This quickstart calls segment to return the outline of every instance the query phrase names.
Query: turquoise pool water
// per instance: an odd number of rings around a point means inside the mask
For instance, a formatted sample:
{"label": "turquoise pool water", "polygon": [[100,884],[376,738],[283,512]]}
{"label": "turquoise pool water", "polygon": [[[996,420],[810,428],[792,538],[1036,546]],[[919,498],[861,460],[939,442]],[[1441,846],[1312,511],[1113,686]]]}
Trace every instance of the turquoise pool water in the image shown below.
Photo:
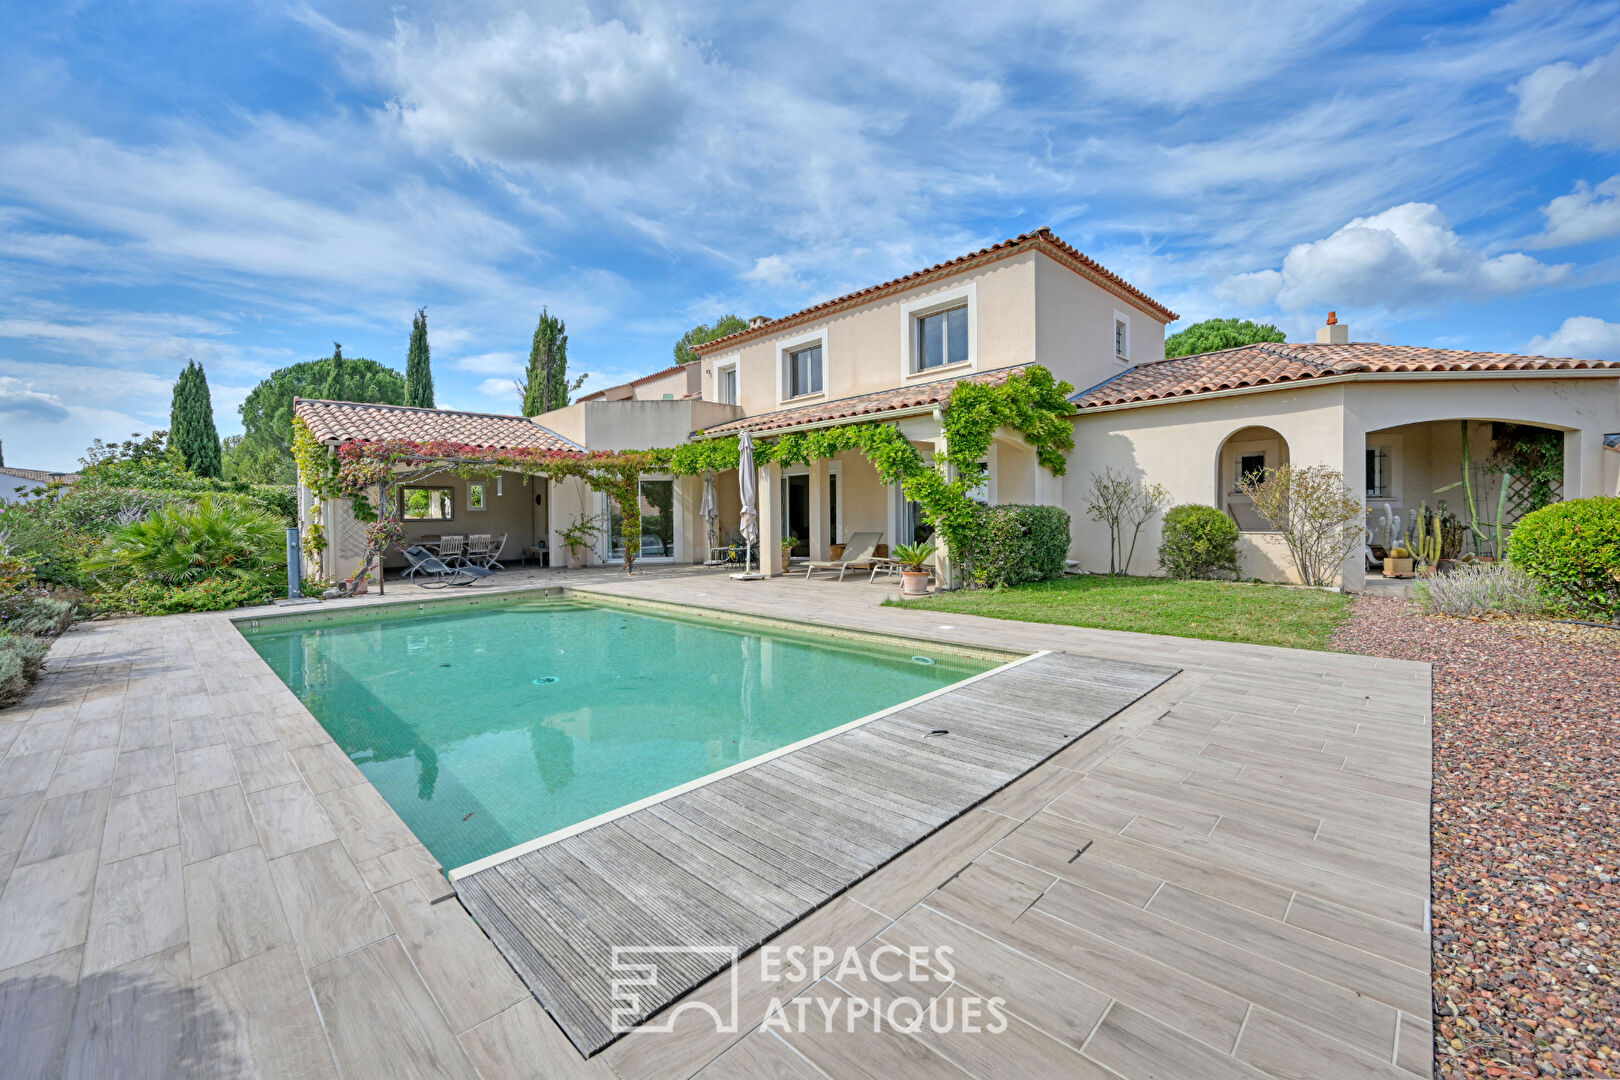
{"label": "turquoise pool water", "polygon": [[999,662],[916,648],[886,646],[715,618],[676,617],[557,596],[417,613],[414,609],[277,628],[275,619],[241,630],[447,870],[452,869],[988,670]]}

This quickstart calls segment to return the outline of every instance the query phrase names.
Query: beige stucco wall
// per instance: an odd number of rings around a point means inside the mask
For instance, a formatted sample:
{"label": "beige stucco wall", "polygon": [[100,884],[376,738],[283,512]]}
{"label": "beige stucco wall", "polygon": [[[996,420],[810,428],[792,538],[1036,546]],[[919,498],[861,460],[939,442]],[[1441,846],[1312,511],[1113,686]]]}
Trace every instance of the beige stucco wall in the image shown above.
{"label": "beige stucco wall", "polygon": [[591,450],[625,450],[670,447],[686,442],[691,432],[710,427],[742,415],[736,407],[713,402],[692,400],[650,400],[582,401],[538,416],[535,421],[560,435]]}
{"label": "beige stucco wall", "polygon": [[[1222,460],[1222,447],[1230,437],[1248,427],[1271,428],[1286,441],[1289,459],[1296,465],[1324,464],[1343,472],[1351,491],[1364,491],[1367,435],[1395,428],[1403,438],[1400,506],[1410,510],[1420,498],[1434,504],[1433,489],[1456,478],[1460,429],[1452,422],[1461,419],[1518,421],[1565,430],[1566,499],[1614,492],[1615,475],[1605,471],[1603,432],[1620,430],[1620,379],[1558,376],[1479,377],[1480,375],[1352,380],[1087,413],[1077,418],[1064,504],[1074,518],[1072,554],[1087,571],[1108,569],[1107,530],[1086,516],[1083,497],[1091,473],[1110,465],[1129,476],[1166,485],[1176,503],[1219,505],[1230,464]],[[1263,533],[1246,533],[1240,546],[1244,574],[1268,580],[1293,580],[1293,570],[1274,539]],[[1130,572],[1155,573],[1161,518],[1145,525]],[[1345,585],[1359,587],[1362,577],[1359,553],[1346,563]],[[1489,452],[1489,423],[1473,429],[1478,454]],[[1460,495],[1448,499],[1454,511],[1460,509]]]}
{"label": "beige stucco wall", "polygon": [[[739,401],[747,414],[893,388],[907,383],[1037,361],[1081,389],[1102,381],[1123,368],[1112,358],[1114,312],[1126,313],[1131,323],[1130,348],[1132,363],[1163,358],[1164,324],[1144,308],[1079,275],[1039,251],[1026,251],[999,261],[818,320],[801,324],[703,359],[702,395],[712,400],[718,397],[715,367],[737,364]],[[905,361],[915,308],[962,298],[969,304],[974,346],[969,364],[912,372]],[[810,344],[824,333],[824,393],[785,401],[779,375],[785,350]]]}

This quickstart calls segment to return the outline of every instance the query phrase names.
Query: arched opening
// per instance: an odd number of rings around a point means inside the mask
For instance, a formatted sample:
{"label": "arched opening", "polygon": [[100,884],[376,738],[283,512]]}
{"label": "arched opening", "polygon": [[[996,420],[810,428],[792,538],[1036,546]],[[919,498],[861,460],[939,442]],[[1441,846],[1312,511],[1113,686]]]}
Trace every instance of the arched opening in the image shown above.
{"label": "arched opening", "polygon": [[1483,556],[1498,556],[1515,523],[1525,514],[1564,497],[1566,466],[1564,459],[1565,430],[1548,426],[1493,419],[1447,419],[1412,423],[1368,432],[1365,445],[1366,497],[1371,544],[1382,549],[1412,533],[1419,512],[1426,514],[1426,532],[1439,527],[1444,544],[1441,559],[1451,559],[1467,553]]}
{"label": "arched opening", "polygon": [[1245,476],[1280,467],[1290,461],[1287,440],[1277,431],[1268,427],[1253,426],[1238,430],[1226,438],[1217,455],[1217,505],[1229,515],[1243,532],[1269,532],[1273,528],[1254,511],[1251,499],[1240,491],[1239,483]]}

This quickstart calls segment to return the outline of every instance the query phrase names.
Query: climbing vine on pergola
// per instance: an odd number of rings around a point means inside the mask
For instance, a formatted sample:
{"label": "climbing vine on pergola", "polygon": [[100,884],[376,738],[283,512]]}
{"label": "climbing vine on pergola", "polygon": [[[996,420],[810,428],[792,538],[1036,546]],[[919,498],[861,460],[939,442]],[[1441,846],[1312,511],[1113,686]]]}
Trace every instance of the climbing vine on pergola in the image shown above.
{"label": "climbing vine on pergola", "polygon": [[[369,577],[374,561],[406,538],[398,507],[398,489],[432,475],[448,473],[467,479],[491,479],[501,471],[558,480],[574,478],[613,499],[620,509],[625,568],[630,573],[641,548],[640,477],[649,471],[686,475],[737,468],[740,444],[736,436],[700,440],[671,448],[637,451],[496,450],[443,441],[345,442],[331,455],[316,455],[318,444],[298,420],[295,443],[301,474],[317,499],[349,498],[356,518],[366,523],[366,557],[355,578]],[[863,422],[789,433],[755,443],[755,464],[804,464],[854,449],[869,458],[884,485],[900,484],[907,498],[920,504],[952,551],[971,551],[982,538],[985,519],[973,497],[983,481],[976,470],[1001,426],[1020,431],[1046,469],[1062,476],[1072,443],[1070,384],[1055,380],[1046,368],[1036,365],[997,384],[958,382],[942,412],[945,446],[932,467],[894,423]]]}

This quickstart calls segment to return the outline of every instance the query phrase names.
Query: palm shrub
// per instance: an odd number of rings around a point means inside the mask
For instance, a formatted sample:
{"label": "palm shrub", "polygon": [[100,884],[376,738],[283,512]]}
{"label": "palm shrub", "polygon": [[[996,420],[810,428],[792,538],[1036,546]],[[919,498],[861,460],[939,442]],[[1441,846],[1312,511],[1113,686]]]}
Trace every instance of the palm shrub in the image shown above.
{"label": "palm shrub", "polygon": [[1159,565],[1170,577],[1182,579],[1237,578],[1239,571],[1237,544],[1239,533],[1237,525],[1227,514],[1212,506],[1197,504],[1186,504],[1173,508],[1165,515],[1159,552]]}
{"label": "palm shrub", "polygon": [[261,576],[279,564],[283,550],[284,527],[279,519],[261,510],[204,496],[194,503],[169,505],[145,518],[114,530],[87,564],[95,575],[115,579],[147,579],[170,585],[190,585],[208,578],[241,578]]}
{"label": "palm shrub", "polygon": [[1604,496],[1549,504],[1524,516],[1514,526],[1508,546],[1508,559],[1516,566],[1537,580],[1551,596],[1578,612],[1613,620],[1620,619],[1620,497]]}

